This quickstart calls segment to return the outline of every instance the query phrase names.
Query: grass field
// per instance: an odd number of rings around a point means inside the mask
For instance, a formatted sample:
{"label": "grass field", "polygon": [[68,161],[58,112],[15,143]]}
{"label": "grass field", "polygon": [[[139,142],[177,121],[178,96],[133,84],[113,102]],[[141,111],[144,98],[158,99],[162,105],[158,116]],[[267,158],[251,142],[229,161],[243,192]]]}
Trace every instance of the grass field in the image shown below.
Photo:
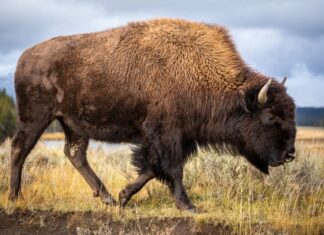
{"label": "grass field", "polygon": [[[10,139],[3,143],[0,148],[0,207],[2,215],[9,226],[9,220],[15,216],[22,218],[24,222],[14,224],[28,228],[43,228],[57,222],[52,217],[58,218],[68,230],[78,234],[109,234],[120,233],[137,234],[154,233],[158,234],[189,233],[204,233],[263,234],[324,234],[324,129],[300,128],[298,132],[297,151],[297,160],[282,167],[272,168],[270,176],[264,176],[251,166],[242,157],[221,156],[211,150],[200,150],[187,164],[185,170],[185,185],[190,198],[201,210],[201,214],[193,214],[177,210],[166,186],[154,180],[138,193],[123,210],[102,204],[98,198],[94,198],[90,189],[64,156],[62,149],[51,149],[39,143],[26,161],[23,173],[22,190],[23,198],[13,203],[7,200],[8,194]],[[130,161],[130,150],[128,149],[108,154],[100,148],[88,150],[88,158],[91,165],[115,198],[129,180],[135,177]]]}

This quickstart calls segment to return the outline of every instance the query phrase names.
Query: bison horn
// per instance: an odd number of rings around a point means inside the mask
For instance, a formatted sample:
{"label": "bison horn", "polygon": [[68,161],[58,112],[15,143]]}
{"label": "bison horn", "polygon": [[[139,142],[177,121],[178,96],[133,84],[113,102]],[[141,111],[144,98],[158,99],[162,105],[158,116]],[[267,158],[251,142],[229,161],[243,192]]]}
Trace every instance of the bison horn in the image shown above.
{"label": "bison horn", "polygon": [[262,105],[264,105],[266,103],[267,99],[267,92],[271,84],[272,80],[273,79],[269,79],[267,83],[262,87],[258,95],[258,103]]}
{"label": "bison horn", "polygon": [[287,77],[284,77],[281,83],[283,86],[284,86],[287,79]]}

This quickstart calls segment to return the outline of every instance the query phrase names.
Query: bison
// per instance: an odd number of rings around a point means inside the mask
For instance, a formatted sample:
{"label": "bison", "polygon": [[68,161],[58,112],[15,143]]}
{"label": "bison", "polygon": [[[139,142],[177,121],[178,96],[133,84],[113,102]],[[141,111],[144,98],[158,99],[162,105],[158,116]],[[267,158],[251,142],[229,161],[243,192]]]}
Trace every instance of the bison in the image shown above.
{"label": "bison", "polygon": [[220,152],[242,155],[252,164],[265,174],[269,174],[269,166],[275,167],[293,160],[295,150],[294,146],[296,130],[294,101],[287,93],[283,84],[253,70],[244,63],[231,40],[227,30],[220,26],[177,19],[156,19],[147,21],[131,23],[125,26],[100,32],[58,37],[45,41],[25,51],[19,60],[15,74],[15,86],[19,116],[18,131],[12,141],[10,190],[9,197],[12,201],[17,198],[20,190],[22,167],[27,156],[47,126],[55,119],[61,123],[66,137],[65,142],[64,153],[92,189],[95,196],[99,196],[103,202],[110,204],[117,203],[87,162],[86,151],[90,139],[119,143],[124,142],[134,144],[132,160],[139,176],[119,193],[119,202],[122,207],[149,181],[155,178],[167,184],[172,193],[177,207],[185,210],[196,211],[195,207],[190,200],[183,185],[183,168],[187,158],[196,151],[198,146],[212,146]]}

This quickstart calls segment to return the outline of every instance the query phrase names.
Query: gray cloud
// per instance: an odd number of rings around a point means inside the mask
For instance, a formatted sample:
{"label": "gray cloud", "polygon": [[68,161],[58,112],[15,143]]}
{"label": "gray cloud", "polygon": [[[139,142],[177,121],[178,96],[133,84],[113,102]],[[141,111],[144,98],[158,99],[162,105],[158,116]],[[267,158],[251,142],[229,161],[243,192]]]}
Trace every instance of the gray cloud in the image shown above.
{"label": "gray cloud", "polygon": [[[154,15],[191,18],[198,20],[203,20],[227,25],[233,27],[275,27],[299,34],[311,36],[315,36],[324,33],[324,19],[322,16],[322,11],[324,7],[324,2],[319,0],[301,0],[297,1],[293,0],[276,0],[268,1],[250,0],[246,1],[234,0],[230,1],[216,0],[204,0],[196,1],[180,0],[176,1],[168,0],[157,0],[153,1],[147,0],[138,1],[128,0],[124,1],[114,0],[107,1],[103,0],[94,0],[93,2],[102,8],[110,16],[118,14],[122,12],[128,14],[141,13],[150,13]],[[80,2],[76,0],[71,0],[71,2]]]}
{"label": "gray cloud", "polygon": [[[240,53],[245,61],[252,67],[271,76],[278,77],[289,76],[290,92],[295,97],[297,104],[302,106],[311,105],[324,106],[324,98],[314,82],[321,85],[324,78],[324,68],[321,57],[324,53],[324,18],[322,14],[324,7],[324,1],[314,0],[288,0],[260,1],[256,0],[242,1],[237,0],[225,1],[199,0],[201,1],[185,0],[172,1],[168,0],[142,0],[138,1],[128,0],[121,1],[113,0],[94,0],[90,1],[82,0],[31,0],[27,1],[21,0],[12,0],[1,3],[0,12],[0,77],[2,77],[0,87],[10,83],[4,80],[8,75],[13,73],[17,59],[24,49],[36,43],[54,36],[101,30],[126,23],[130,21],[159,17],[175,17],[220,24],[228,27]],[[308,87],[311,92],[306,96],[299,87]]]}
{"label": "gray cloud", "polygon": [[261,71],[279,75],[287,75],[288,70],[299,64],[304,64],[311,70],[316,73],[323,73],[324,69],[321,57],[324,53],[324,34],[318,37],[312,38],[294,35],[288,33],[284,31],[270,28],[234,28],[232,31],[233,38],[236,42],[238,49],[247,63],[249,63]]}
{"label": "gray cloud", "polygon": [[20,0],[15,0],[11,1],[8,1],[0,7],[0,30],[1,34],[0,45],[0,52],[5,53],[11,50],[19,48],[22,49],[37,42],[59,34],[70,34],[80,32],[87,30],[97,30],[102,29],[103,25],[98,24],[98,27],[95,21],[100,21],[100,17],[104,17],[103,11],[90,4],[78,4],[77,6],[68,2],[63,5],[56,1],[50,1],[32,0],[27,2]]}
{"label": "gray cloud", "polygon": [[319,106],[323,107],[324,93],[323,94],[324,80],[324,74],[316,74],[312,72],[303,64],[299,64],[292,68],[290,75],[292,78],[287,81],[288,88],[288,92],[294,98],[296,103],[300,106]]}
{"label": "gray cloud", "polygon": [[135,19],[142,19],[160,16],[176,17],[185,18],[222,24],[232,27],[241,27],[245,28],[266,27],[276,28],[299,35],[315,37],[324,33],[324,18],[321,11],[324,9],[324,2],[319,0],[307,1],[282,0],[266,1],[251,0],[249,1],[214,1],[210,0],[192,1],[180,0],[176,1],[166,0],[159,0],[155,1],[145,0],[138,1],[128,0],[123,1],[117,0],[106,1],[102,0],[85,1],[69,0],[50,0],[46,1],[36,0],[29,0],[28,2],[21,0],[11,0],[1,4],[0,13],[0,21],[1,43],[0,51],[4,52],[19,45],[24,47],[41,39],[58,34],[69,34],[73,33],[98,30]]}

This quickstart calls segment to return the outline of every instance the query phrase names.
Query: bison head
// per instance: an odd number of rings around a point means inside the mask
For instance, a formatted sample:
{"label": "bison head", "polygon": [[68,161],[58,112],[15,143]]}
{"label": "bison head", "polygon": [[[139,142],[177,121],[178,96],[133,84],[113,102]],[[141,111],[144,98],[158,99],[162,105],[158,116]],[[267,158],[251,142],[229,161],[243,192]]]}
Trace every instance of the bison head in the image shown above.
{"label": "bison head", "polygon": [[239,125],[239,134],[242,141],[239,150],[247,159],[251,163],[264,173],[269,174],[269,166],[273,167],[278,166],[291,161],[295,158],[295,148],[294,146],[296,133],[295,112],[295,105],[292,99],[286,92],[284,85],[285,79],[281,84],[277,82],[272,82],[272,78],[262,84],[258,84],[240,91],[241,97],[241,103],[245,113],[241,118]]}

